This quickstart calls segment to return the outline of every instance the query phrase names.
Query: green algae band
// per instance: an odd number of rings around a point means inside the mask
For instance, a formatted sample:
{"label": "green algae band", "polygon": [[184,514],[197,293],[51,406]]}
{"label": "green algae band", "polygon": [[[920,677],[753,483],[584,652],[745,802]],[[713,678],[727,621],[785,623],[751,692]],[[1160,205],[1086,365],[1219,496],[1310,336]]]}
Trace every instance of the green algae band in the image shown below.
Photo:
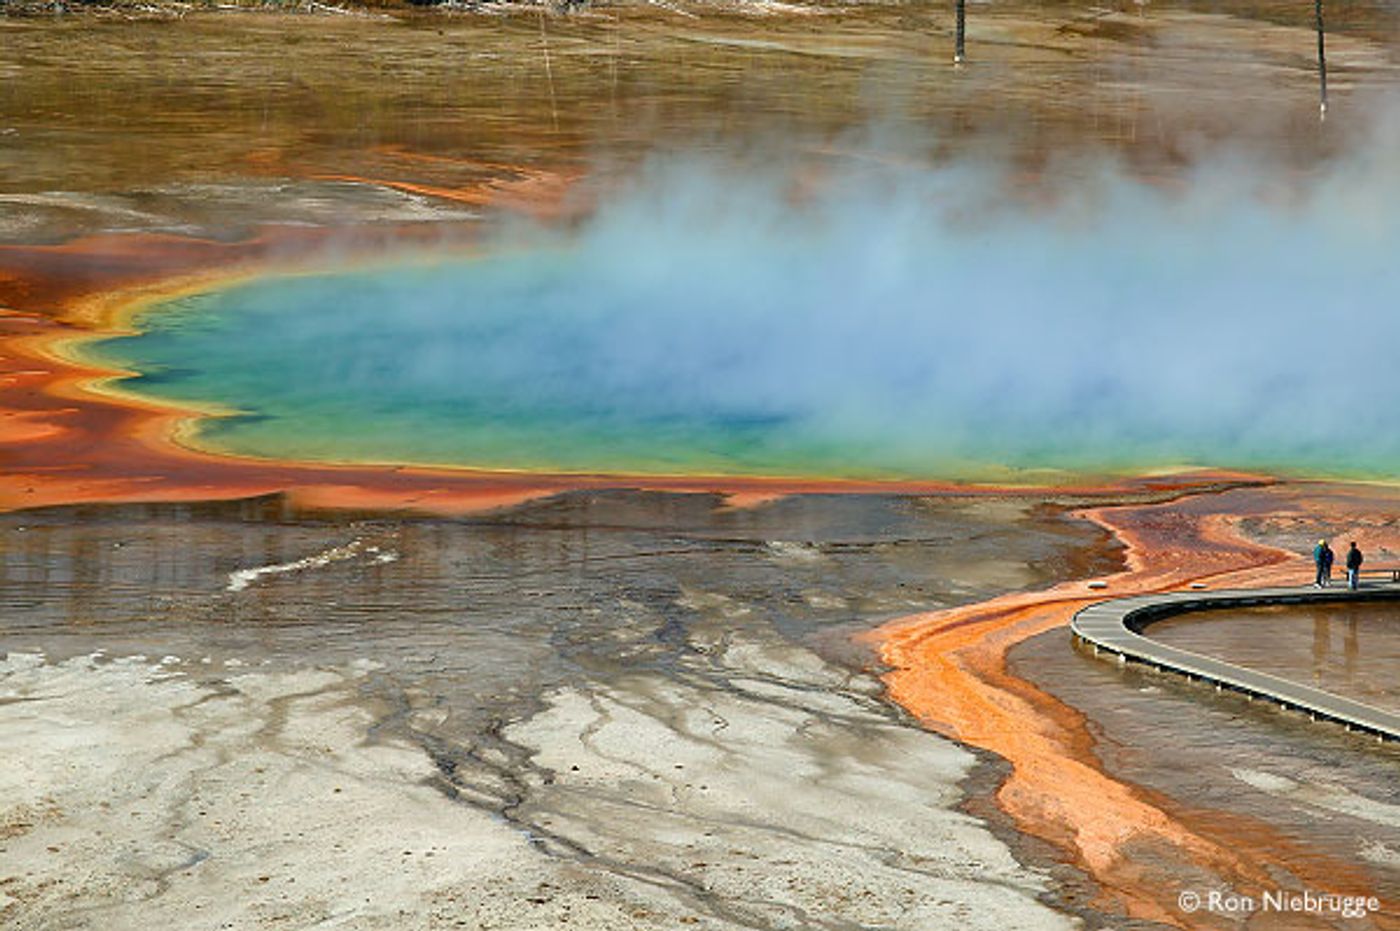
{"label": "green algae band", "polygon": [[434,265],[262,281],[157,307],[140,319],[141,335],[107,342],[97,352],[143,373],[126,385],[138,393],[243,412],[203,422],[197,441],[208,447],[277,458],[637,473],[735,473],[869,477],[995,477],[1020,468],[1114,471],[1187,464],[1391,476],[1400,462],[1400,412],[1387,403],[1400,385],[1388,348],[1400,344],[1400,318],[1377,309],[1400,294],[1393,216],[1349,235],[1313,200],[1284,209],[1214,194],[1170,200],[1118,179],[1091,220],[1002,213],[969,232],[937,218],[947,181],[933,172],[870,191],[844,186],[824,202],[794,208],[774,189],[690,176],[615,201],[566,242],[541,234],[542,245]]}

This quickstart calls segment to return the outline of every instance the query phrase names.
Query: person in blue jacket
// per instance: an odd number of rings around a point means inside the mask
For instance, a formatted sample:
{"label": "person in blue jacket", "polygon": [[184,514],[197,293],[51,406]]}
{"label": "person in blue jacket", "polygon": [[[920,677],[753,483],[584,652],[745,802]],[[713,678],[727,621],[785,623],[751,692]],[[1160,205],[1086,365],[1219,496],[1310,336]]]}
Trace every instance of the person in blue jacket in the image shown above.
{"label": "person in blue jacket", "polygon": [[1315,587],[1325,587],[1329,585],[1332,566],[1334,561],[1334,553],[1324,538],[1318,542],[1314,549],[1313,554],[1316,568]]}

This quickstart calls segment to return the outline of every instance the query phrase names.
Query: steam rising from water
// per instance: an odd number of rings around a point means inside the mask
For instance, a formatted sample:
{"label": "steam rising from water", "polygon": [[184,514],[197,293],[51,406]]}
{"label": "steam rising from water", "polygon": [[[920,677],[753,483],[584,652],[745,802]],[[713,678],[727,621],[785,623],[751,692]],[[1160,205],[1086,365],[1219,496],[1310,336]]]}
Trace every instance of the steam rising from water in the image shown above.
{"label": "steam rising from water", "polygon": [[191,300],[149,316],[147,335],[110,344],[105,352],[150,374],[131,387],[168,397],[221,402],[256,415],[210,423],[204,434],[212,444],[275,455],[576,469],[942,476],[986,473],[999,467],[1110,470],[1185,463],[1388,475],[1400,464],[1400,313],[1400,170],[1391,160],[1355,158],[1315,177],[1270,173],[1239,161],[1163,189],[1107,170],[1055,187],[1055,202],[1008,195],[1004,176],[976,168],[881,167],[805,180],[783,170],[746,175],[690,160],[655,166],[634,189],[609,199],[580,230],[565,234],[515,231],[487,258],[415,269],[269,281]]}

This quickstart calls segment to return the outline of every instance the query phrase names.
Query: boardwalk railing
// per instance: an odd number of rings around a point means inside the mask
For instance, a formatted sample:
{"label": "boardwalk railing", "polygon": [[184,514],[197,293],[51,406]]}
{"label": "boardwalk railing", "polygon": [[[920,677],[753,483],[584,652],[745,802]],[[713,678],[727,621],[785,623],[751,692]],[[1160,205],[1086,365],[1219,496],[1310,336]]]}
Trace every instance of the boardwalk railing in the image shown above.
{"label": "boardwalk railing", "polygon": [[[1173,592],[1131,597],[1096,603],[1077,612],[1070,626],[1077,642],[1092,648],[1096,655],[1107,654],[1121,664],[1131,661],[1213,683],[1218,691],[1229,690],[1266,699],[1321,719],[1334,721],[1384,740],[1400,740],[1400,714],[1224,661],[1162,644],[1143,635],[1144,629],[1157,620],[1189,612],[1283,604],[1314,604],[1400,600],[1400,585],[1393,582],[1369,582],[1356,592],[1334,583],[1332,588],[1317,589],[1313,587]],[[1373,566],[1371,573],[1392,571]]]}

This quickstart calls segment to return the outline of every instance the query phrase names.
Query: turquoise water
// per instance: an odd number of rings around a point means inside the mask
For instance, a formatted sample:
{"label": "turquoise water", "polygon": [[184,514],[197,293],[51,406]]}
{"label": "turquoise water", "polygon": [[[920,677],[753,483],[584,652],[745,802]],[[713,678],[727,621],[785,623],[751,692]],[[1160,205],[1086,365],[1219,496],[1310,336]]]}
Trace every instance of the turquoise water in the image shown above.
{"label": "turquoise water", "polygon": [[1328,179],[1281,207],[1203,179],[1192,193],[1167,196],[1109,174],[1082,203],[1032,212],[1005,205],[966,219],[992,182],[966,171],[911,173],[877,183],[836,183],[820,202],[795,204],[777,179],[743,181],[688,167],[655,177],[570,234],[516,233],[510,248],[436,265],[264,280],[159,306],[138,318],[141,335],[100,344],[97,355],[143,373],[124,386],[146,396],[227,406],[242,414],[203,421],[198,443],[257,455],[327,460],[610,471],[964,477],[1046,468],[1096,473],[1189,464],[1392,477],[1400,460],[1397,372],[1400,224],[1382,206],[1326,198]]}

